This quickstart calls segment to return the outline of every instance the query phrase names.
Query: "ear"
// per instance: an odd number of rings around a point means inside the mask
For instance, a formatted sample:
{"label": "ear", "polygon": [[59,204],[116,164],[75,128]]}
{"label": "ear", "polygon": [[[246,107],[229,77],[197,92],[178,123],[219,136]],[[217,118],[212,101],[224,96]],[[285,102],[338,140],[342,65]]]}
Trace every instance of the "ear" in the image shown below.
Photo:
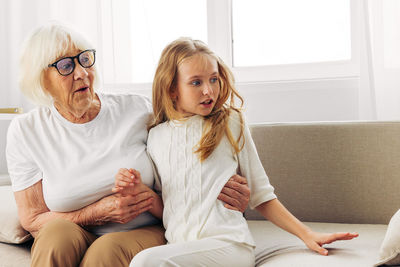
{"label": "ear", "polygon": [[42,72],[40,76],[40,84],[42,88],[45,92],[45,93],[49,93],[48,86],[48,85],[50,82],[48,77],[49,73],[48,74],[49,70],[48,69],[43,71]]}
{"label": "ear", "polygon": [[173,101],[177,100],[178,94],[178,92],[177,87],[176,89],[175,87],[171,89],[170,92],[170,96]]}

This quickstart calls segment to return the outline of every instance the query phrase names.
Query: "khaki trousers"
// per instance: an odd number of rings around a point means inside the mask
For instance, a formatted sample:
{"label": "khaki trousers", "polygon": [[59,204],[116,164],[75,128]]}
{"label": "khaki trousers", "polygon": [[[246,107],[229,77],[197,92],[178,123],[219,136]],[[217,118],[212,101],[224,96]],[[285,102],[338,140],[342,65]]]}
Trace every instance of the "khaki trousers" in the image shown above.
{"label": "khaki trousers", "polygon": [[43,226],[34,241],[31,251],[32,258],[31,267],[74,267],[78,266],[85,267],[127,267],[135,255],[144,249],[160,245],[164,245],[166,241],[164,237],[164,228],[159,225],[149,226],[136,229],[126,232],[118,232],[106,234],[100,237],[95,236],[76,224],[66,220],[61,219],[57,219]]}

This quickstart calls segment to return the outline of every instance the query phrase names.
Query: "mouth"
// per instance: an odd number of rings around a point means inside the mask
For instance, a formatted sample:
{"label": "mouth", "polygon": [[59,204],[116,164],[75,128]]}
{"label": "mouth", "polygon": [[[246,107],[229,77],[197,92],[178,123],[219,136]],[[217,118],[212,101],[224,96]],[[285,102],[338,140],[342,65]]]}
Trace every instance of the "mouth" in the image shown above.
{"label": "mouth", "polygon": [[208,99],[208,100],[201,102],[200,104],[207,106],[212,104],[214,101],[212,99]]}
{"label": "mouth", "polygon": [[81,87],[74,92],[75,93],[85,92],[90,89],[88,88],[90,87],[85,86],[83,86]]}

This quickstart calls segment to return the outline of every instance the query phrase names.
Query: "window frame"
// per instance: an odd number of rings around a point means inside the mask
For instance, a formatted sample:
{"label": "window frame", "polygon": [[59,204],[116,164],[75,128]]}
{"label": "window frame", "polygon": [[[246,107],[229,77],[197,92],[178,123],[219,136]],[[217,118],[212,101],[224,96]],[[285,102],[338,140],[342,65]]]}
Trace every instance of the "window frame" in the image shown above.
{"label": "window frame", "polygon": [[[310,63],[243,67],[234,67],[232,63],[233,61],[232,14],[232,0],[207,0],[207,20],[208,44],[211,49],[217,53],[232,70],[235,76],[236,82],[241,83],[276,82],[282,81],[313,80],[343,78],[355,78],[360,76],[360,46],[362,24],[361,16],[362,0],[350,0],[351,42],[351,60]],[[122,16],[128,16],[126,8],[123,14],[119,14],[113,5],[116,3],[111,0],[101,0],[101,7],[99,10],[101,18],[101,29],[99,43],[104,50],[112,52],[112,59],[105,60],[105,56],[99,51],[99,61],[107,66],[102,65],[101,70],[106,80],[112,80],[113,82],[103,84],[105,88],[120,91],[123,87],[126,89],[151,88],[151,82],[147,83],[129,83],[117,82],[116,79],[121,75],[128,75],[125,73],[118,73],[117,67],[120,55],[120,49],[115,49],[124,43],[123,38],[129,38],[129,36],[124,35],[118,30],[117,23],[113,20],[121,20]],[[120,0],[119,6],[129,4],[129,0]]]}

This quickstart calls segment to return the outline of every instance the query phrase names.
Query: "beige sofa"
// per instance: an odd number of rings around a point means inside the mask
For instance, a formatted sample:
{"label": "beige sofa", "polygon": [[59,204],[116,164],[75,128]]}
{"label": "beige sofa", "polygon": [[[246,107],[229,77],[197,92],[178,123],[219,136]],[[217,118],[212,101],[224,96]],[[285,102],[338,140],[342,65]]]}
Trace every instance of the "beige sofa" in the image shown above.
{"label": "beige sofa", "polygon": [[[267,221],[263,220],[253,211],[248,210],[245,214],[257,244],[256,252],[257,266],[265,266],[328,267],[332,266],[339,267],[368,267],[377,262],[378,254],[390,218],[400,207],[400,122],[351,122],[333,123],[308,123],[262,124],[252,125],[252,134],[261,159],[279,198],[290,211],[315,230],[328,232],[341,231],[355,231],[361,235],[354,240],[337,242],[326,246],[329,250],[329,256],[321,256],[307,249],[300,240],[281,230]],[[29,242],[22,245],[13,245],[0,243],[0,266],[30,266]]]}

